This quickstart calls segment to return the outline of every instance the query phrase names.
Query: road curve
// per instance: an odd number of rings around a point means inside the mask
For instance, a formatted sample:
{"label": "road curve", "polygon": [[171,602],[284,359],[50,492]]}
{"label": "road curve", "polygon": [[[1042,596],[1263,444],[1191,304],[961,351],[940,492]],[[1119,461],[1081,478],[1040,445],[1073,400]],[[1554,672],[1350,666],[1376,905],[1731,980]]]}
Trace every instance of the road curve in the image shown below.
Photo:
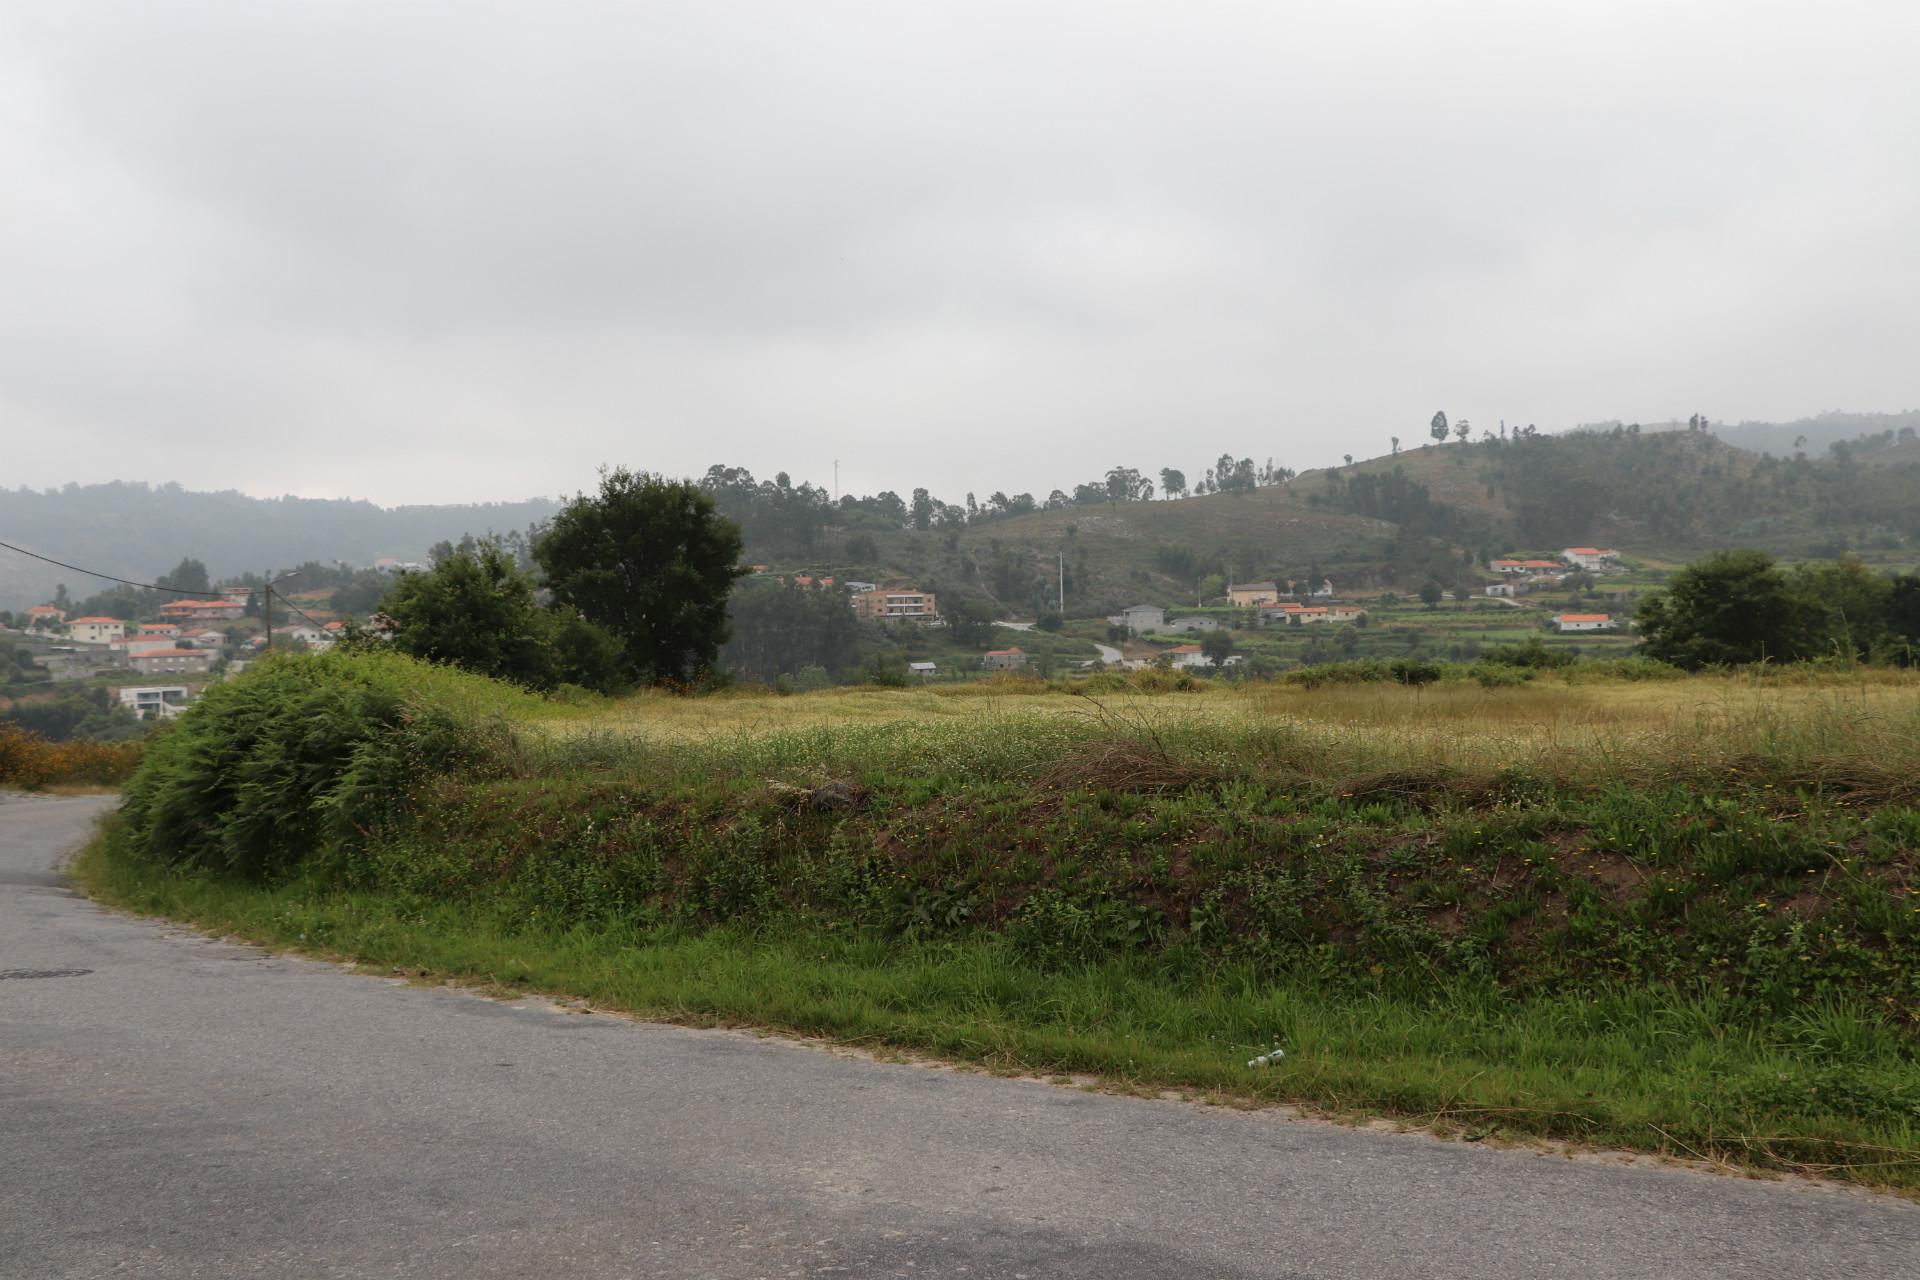
{"label": "road curve", "polygon": [[404,985],[111,914],[73,895],[53,869],[106,804],[99,799],[12,799],[0,804],[0,1275],[8,1277],[788,1277],[792,1276],[1365,1278],[1432,1277],[1909,1277],[1920,1272],[1920,1208],[1866,1193],[1511,1151],[904,1065],[884,1064],[739,1033],[693,1031]]}

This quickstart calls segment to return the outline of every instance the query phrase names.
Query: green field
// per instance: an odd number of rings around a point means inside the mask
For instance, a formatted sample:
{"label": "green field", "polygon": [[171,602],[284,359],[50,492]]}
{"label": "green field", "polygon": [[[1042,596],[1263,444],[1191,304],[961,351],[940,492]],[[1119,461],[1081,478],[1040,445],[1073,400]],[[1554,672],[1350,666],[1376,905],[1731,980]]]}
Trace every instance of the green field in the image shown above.
{"label": "green field", "polygon": [[[1305,1104],[1339,1114],[1384,1114],[1472,1137],[1545,1137],[1821,1173],[1912,1191],[1920,1172],[1920,679],[1889,672],[1623,680],[1581,667],[1515,686],[1269,683],[1230,686],[1157,675],[1061,688],[1028,681],[787,696],[648,697],[564,707],[398,659],[285,659],[217,690],[149,751],[124,813],[82,865],[86,884],[103,899],[275,943],[484,984],[565,993],[650,1016],[763,1025],[1037,1073],[1091,1073],[1110,1086]],[[1278,1044],[1279,1066],[1246,1065]]]}

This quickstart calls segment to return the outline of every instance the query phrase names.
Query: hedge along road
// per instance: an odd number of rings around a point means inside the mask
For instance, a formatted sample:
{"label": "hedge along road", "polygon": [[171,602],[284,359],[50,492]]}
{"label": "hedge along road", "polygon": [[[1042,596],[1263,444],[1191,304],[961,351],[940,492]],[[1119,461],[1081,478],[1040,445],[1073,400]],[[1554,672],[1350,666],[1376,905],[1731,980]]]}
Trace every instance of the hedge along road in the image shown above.
{"label": "hedge along road", "polygon": [[109,913],[72,894],[54,869],[110,800],[9,798],[0,810],[0,1274],[9,1277],[173,1276],[486,1277],[900,1276],[1051,1277],[1910,1277],[1920,1270],[1920,1206],[1870,1193],[1506,1150],[909,1065],[885,1064],[748,1034],[680,1029],[400,984]]}

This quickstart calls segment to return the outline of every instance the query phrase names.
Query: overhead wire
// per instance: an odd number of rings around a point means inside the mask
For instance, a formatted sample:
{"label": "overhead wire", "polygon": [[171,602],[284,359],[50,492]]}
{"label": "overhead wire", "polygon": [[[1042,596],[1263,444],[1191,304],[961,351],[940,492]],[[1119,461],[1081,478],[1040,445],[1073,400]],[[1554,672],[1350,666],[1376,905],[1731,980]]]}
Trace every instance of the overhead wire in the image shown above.
{"label": "overhead wire", "polygon": [[[169,595],[199,595],[203,597],[217,597],[220,591],[183,591],[178,587],[164,587],[155,581],[135,581],[130,578],[120,578],[114,574],[104,574],[100,571],[48,557],[1,540],[0,546],[26,557],[30,557],[73,570],[77,574],[85,574],[90,578],[105,578],[109,581],[116,581],[125,587],[141,587],[147,591],[164,591]],[[287,598],[283,590],[279,601],[291,612],[295,612],[316,628],[322,625],[308,612]]]}
{"label": "overhead wire", "polygon": [[58,560],[10,543],[0,541],[0,547],[65,569],[125,585],[183,596],[191,596],[212,599],[222,598],[222,593],[211,591],[196,591],[131,580]]}

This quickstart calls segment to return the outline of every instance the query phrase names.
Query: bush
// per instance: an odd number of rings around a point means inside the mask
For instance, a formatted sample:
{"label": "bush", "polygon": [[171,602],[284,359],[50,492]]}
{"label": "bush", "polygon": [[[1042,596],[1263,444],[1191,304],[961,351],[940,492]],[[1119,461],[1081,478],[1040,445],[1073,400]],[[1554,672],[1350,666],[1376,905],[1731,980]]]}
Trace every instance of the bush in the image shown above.
{"label": "bush", "polygon": [[74,784],[109,786],[123,782],[139,762],[144,744],[139,740],[108,742],[81,739],[58,743],[9,721],[0,721],[0,785],[36,791],[51,785]]}
{"label": "bush", "polygon": [[1536,672],[1530,668],[1490,662],[1479,662],[1469,668],[1473,678],[1484,688],[1513,687],[1523,685],[1534,679]]}
{"label": "bush", "polygon": [[1419,686],[1440,680],[1447,672],[1447,666],[1441,662],[1410,659],[1394,659],[1387,665],[1393,680],[1404,685]]}
{"label": "bush", "polygon": [[122,836],[134,852],[157,861],[228,871],[251,877],[272,877],[405,809],[421,782],[454,768],[476,769],[503,753],[506,732],[475,715],[489,702],[514,695],[506,686],[393,654],[330,654],[271,657],[240,679],[214,686],[150,747],[127,785]]}
{"label": "bush", "polygon": [[1540,638],[1531,638],[1523,643],[1495,646],[1485,651],[1483,655],[1486,662],[1510,667],[1536,669],[1555,669],[1573,666],[1578,660],[1577,652],[1569,648],[1555,648],[1547,646]]}

